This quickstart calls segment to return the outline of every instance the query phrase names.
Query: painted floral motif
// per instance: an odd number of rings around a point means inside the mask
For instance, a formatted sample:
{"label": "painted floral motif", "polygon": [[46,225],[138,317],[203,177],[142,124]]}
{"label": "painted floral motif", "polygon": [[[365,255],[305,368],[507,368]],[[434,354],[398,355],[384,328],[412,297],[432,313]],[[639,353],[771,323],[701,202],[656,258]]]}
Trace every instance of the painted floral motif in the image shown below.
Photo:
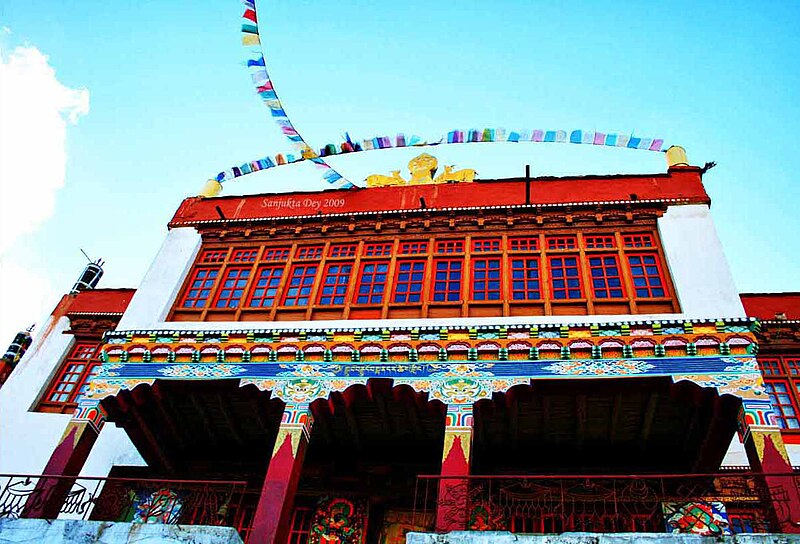
{"label": "painted floral motif", "polygon": [[223,364],[205,364],[199,365],[184,364],[180,365],[172,365],[157,370],[163,376],[175,378],[221,378],[232,377],[245,372],[245,368],[237,365]]}
{"label": "painted floral motif", "polygon": [[488,398],[492,392],[490,387],[487,387],[488,382],[481,380],[476,380],[465,378],[456,378],[456,379],[434,382],[430,396],[435,399],[439,400],[448,404],[461,404],[473,402],[482,398]]}
{"label": "painted floral motif", "polygon": [[620,375],[641,374],[656,367],[651,364],[644,361],[630,360],[596,361],[560,361],[543,367],[544,369],[560,375],[584,375],[605,376]]}
{"label": "painted floral motif", "polygon": [[308,403],[321,398],[327,398],[331,391],[343,391],[348,386],[355,384],[366,384],[366,379],[345,380],[318,380],[303,378],[293,379],[243,379],[240,385],[254,384],[260,391],[269,390],[275,396],[288,403]]}
{"label": "painted floral motif", "polygon": [[104,398],[116,395],[122,390],[131,390],[138,385],[143,383],[152,385],[155,381],[154,379],[99,379],[95,378],[89,384],[89,388],[82,398],[87,399],[100,400]]}
{"label": "painted floral motif", "polygon": [[121,364],[112,364],[106,363],[101,365],[100,370],[96,373],[94,378],[105,377],[114,377],[119,376],[119,373],[113,371],[120,369],[125,365]]}
{"label": "painted floral motif", "polygon": [[724,368],[724,372],[760,372],[757,362],[755,357],[746,357],[742,358],[732,357],[724,357],[719,359],[727,363],[731,363],[731,365]]}
{"label": "painted floral motif", "polygon": [[337,372],[341,370],[341,365],[331,364],[280,364],[279,367],[288,370],[277,373],[278,376],[314,377],[331,377],[336,376]]}
{"label": "painted floral motif", "polygon": [[721,394],[729,394],[743,398],[763,398],[765,394],[763,385],[763,381],[760,374],[696,374],[690,375],[672,375],[673,382],[678,382],[682,380],[690,381],[702,387],[715,388]]}
{"label": "painted floral motif", "polygon": [[474,363],[472,364],[430,364],[430,367],[436,371],[429,374],[432,377],[442,378],[460,376],[485,377],[490,377],[494,375],[491,371],[485,370],[493,367],[495,363]]}

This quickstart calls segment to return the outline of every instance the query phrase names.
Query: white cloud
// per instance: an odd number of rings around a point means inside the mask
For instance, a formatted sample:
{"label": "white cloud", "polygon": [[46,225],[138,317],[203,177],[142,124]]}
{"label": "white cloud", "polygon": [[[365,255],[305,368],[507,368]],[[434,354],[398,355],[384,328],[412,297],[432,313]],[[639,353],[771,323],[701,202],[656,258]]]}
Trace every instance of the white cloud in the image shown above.
{"label": "white cloud", "polygon": [[47,56],[34,46],[15,47],[8,55],[0,49],[0,301],[0,349],[5,348],[5,344],[21,325],[35,320],[51,309],[43,306],[55,303],[53,289],[47,277],[30,268],[11,249],[21,237],[37,230],[54,213],[57,191],[65,185],[67,127],[89,112],[89,92],[85,89],[71,89],[59,82]]}
{"label": "white cloud", "polygon": [[64,185],[66,161],[65,143],[67,123],[74,123],[89,111],[89,92],[84,89],[73,90],[60,83],[46,56],[34,47],[16,47],[6,59],[0,50],[0,146],[0,248],[1,255],[22,235],[33,231],[53,214],[56,192]]}

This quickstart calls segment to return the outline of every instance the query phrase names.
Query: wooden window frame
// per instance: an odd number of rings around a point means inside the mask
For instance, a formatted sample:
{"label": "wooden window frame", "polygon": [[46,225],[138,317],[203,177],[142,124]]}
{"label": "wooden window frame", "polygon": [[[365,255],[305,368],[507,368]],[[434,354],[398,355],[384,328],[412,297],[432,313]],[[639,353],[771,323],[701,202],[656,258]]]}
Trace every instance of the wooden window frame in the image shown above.
{"label": "wooden window frame", "polygon": [[[772,404],[774,414],[782,431],[800,431],[800,411],[796,397],[797,393],[797,386],[795,382],[785,378],[770,378],[764,380],[765,388]],[[779,402],[778,394],[785,395],[788,399],[788,403]],[[775,385],[782,385],[786,389],[778,393],[775,392]],[[791,407],[793,414],[787,415],[783,407]],[[794,420],[795,427],[788,425],[787,420]]]}
{"label": "wooden window frame", "polygon": [[240,248],[234,249],[231,255],[230,259],[231,263],[253,263],[257,261],[260,253],[260,248]]}
{"label": "wooden window frame", "polygon": [[356,256],[358,249],[358,243],[336,243],[330,245],[328,252],[328,258],[353,258]]}
{"label": "wooden window frame", "polygon": [[[427,261],[422,259],[407,258],[397,260],[395,270],[391,300],[393,304],[421,304],[423,301],[426,280],[425,275],[427,267]],[[412,275],[419,272],[414,270],[414,265],[421,265],[421,271],[422,277],[418,281],[413,279]],[[408,290],[401,293],[397,291],[400,286],[407,286]],[[418,291],[412,291],[410,287],[418,285]],[[403,265],[410,265],[409,270],[402,270]],[[412,295],[417,295],[417,300],[408,300]],[[397,300],[398,296],[407,298],[405,300]],[[401,275],[407,275],[408,279],[401,278]]]}
{"label": "wooden window frame", "polygon": [[[548,270],[550,274],[551,302],[577,301],[584,298],[584,288],[582,278],[582,264],[579,255],[566,253],[564,254],[548,255]],[[574,267],[564,263],[558,267],[554,267],[554,260],[574,259],[575,263],[576,276],[574,276],[578,283],[577,288],[568,285],[569,277],[565,271]],[[564,273],[564,277],[556,277],[554,271],[557,269],[563,269]],[[556,281],[563,281],[565,282],[563,287],[556,287]],[[560,291],[564,291],[565,297],[557,297],[555,293]],[[577,296],[571,296],[570,291],[578,290]]]}
{"label": "wooden window frame", "polygon": [[[433,266],[431,278],[430,298],[430,302],[435,303],[454,303],[463,301],[463,290],[466,265],[464,258],[454,257],[438,257],[433,260]],[[451,284],[455,282],[449,276],[453,272],[450,265],[458,263],[460,276],[457,281],[458,285],[457,289],[451,288]],[[443,271],[448,275],[444,280],[438,280],[437,275],[440,271],[439,264],[448,264],[447,268]],[[438,290],[436,284],[444,282],[444,290]],[[440,294],[444,295],[443,300],[436,300],[436,296]],[[458,294],[457,298],[453,299],[449,298],[451,294]]]}
{"label": "wooden window frame", "polygon": [[277,246],[273,247],[265,247],[261,261],[264,262],[284,262],[288,260],[291,253],[291,247],[287,246]]}
{"label": "wooden window frame", "polygon": [[509,253],[524,252],[540,252],[539,236],[508,236],[508,249]]}
{"label": "wooden window frame", "polygon": [[[351,304],[362,306],[369,305],[383,305],[387,300],[391,263],[390,259],[380,258],[382,259],[371,259],[362,261],[359,268],[356,282],[351,297]],[[370,273],[370,281],[365,283],[365,268],[369,266],[376,266],[375,270]],[[375,276],[384,275],[383,282],[375,281]],[[368,292],[365,294],[361,293],[361,288],[368,285]],[[384,264],[386,268],[382,273],[376,268]],[[383,289],[378,293],[375,292],[375,288],[379,284]],[[362,296],[366,296],[369,300],[363,301],[359,300]],[[379,301],[371,300],[377,296],[381,297]]]}
{"label": "wooden window frame", "polygon": [[[343,306],[349,298],[349,287],[353,272],[354,265],[352,261],[334,261],[326,263],[321,276],[317,297],[317,304],[331,306]],[[334,278],[334,284],[328,284],[328,278]],[[328,288],[332,288],[334,292],[330,293],[324,292]],[[345,267],[349,268],[345,273],[340,270]],[[339,293],[339,288],[343,288],[343,292]],[[337,268],[336,272],[331,273],[334,268]],[[344,277],[344,282],[338,281]]]}
{"label": "wooden window frame", "polygon": [[637,233],[626,233],[622,235],[623,245],[624,249],[639,249],[648,250],[657,247],[652,233],[646,232],[641,232]]}
{"label": "wooden window frame", "polygon": [[[504,274],[502,257],[498,255],[483,255],[480,257],[472,257],[470,265],[470,299],[473,301],[485,302],[494,301],[494,302],[501,301],[503,297],[503,284]],[[492,270],[489,263],[496,263],[497,277],[496,276],[497,285],[497,289],[490,289],[489,284],[494,279],[489,276]],[[478,268],[476,263],[485,263],[485,268]],[[484,278],[477,277],[479,273],[485,274]],[[478,295],[483,295],[485,298],[478,298]],[[479,283],[484,287],[478,288]],[[493,297],[489,295],[497,295]]]}
{"label": "wooden window frame", "polygon": [[548,251],[574,251],[578,249],[579,245],[577,235],[573,234],[554,234],[545,236],[545,246]]}
{"label": "wooden window frame", "polygon": [[287,538],[286,544],[305,544],[308,539],[313,521],[314,515],[314,509],[310,507],[300,506],[296,506],[293,510]]}
{"label": "wooden window frame", "polygon": [[308,261],[317,261],[321,259],[324,252],[324,245],[320,244],[309,244],[298,246],[295,252],[294,260],[301,261],[299,260]]}
{"label": "wooden window frame", "polygon": [[[277,300],[280,293],[279,288],[284,275],[285,265],[279,264],[262,264],[257,267],[251,283],[250,293],[248,295],[246,308],[272,308]],[[266,277],[262,278],[262,272],[268,270],[273,272]],[[273,296],[267,296],[268,291],[273,288],[276,290]],[[267,284],[259,287],[258,283],[263,280],[267,280]],[[260,302],[258,305],[253,305],[253,301],[258,298]],[[263,295],[259,295],[258,290],[264,289]],[[270,300],[270,304],[264,304],[264,300]],[[277,278],[277,284],[273,286],[272,283]]]}
{"label": "wooden window frame", "polygon": [[[250,282],[250,275],[252,271],[252,266],[228,266],[224,271],[224,275],[220,275],[217,280],[219,285],[211,308],[218,310],[234,310],[240,307],[243,299],[246,300],[245,296]],[[230,287],[225,284],[230,281],[234,281],[234,285]],[[219,306],[220,300],[226,300],[225,305]],[[233,273],[237,273],[236,277],[229,277]],[[240,288],[238,284],[242,281],[244,281]],[[230,303],[235,300],[235,304],[231,306]],[[235,297],[237,291],[241,294]]]}
{"label": "wooden window frame", "polygon": [[[627,298],[624,282],[624,272],[620,265],[617,253],[591,253],[586,255],[586,264],[590,278],[590,288],[594,299],[623,299]],[[612,267],[616,269],[616,275],[610,274],[609,271]],[[605,262],[606,259],[613,259],[613,265]],[[605,291],[607,296],[602,296],[597,293],[601,291]],[[599,264],[592,264],[595,259],[601,260]],[[615,280],[618,285],[613,286],[609,284]],[[613,291],[618,291],[618,295],[613,295]],[[597,282],[602,282],[602,285],[598,287]],[[595,272],[600,272],[600,275],[595,275]]]}
{"label": "wooden window frame", "polygon": [[[89,380],[96,372],[102,364],[97,355],[100,344],[99,340],[76,339],[76,341],[70,348],[50,382],[37,407],[37,411],[56,413],[71,413],[76,408],[78,397],[84,392]],[[66,391],[58,389],[62,384],[72,386]],[[69,375],[74,375],[75,379],[71,381],[63,379]],[[79,349],[89,356],[84,358],[78,354]],[[72,370],[75,365],[83,365],[81,369],[77,371]],[[66,395],[66,398],[53,400],[54,395],[62,396]]]}
{"label": "wooden window frame", "polygon": [[471,243],[473,253],[499,253],[502,249],[502,237],[479,238],[472,238]]}
{"label": "wooden window frame", "polygon": [[446,238],[442,239],[436,239],[435,244],[435,253],[448,255],[457,254],[463,254],[466,246],[464,239],[457,239]]}
{"label": "wooden window frame", "polygon": [[[213,299],[215,289],[220,276],[221,265],[206,265],[204,264],[193,269],[192,274],[184,289],[180,304],[181,309],[204,309],[209,306],[208,302]],[[200,294],[208,290],[208,294],[204,297],[196,296],[190,296],[195,290]],[[208,274],[213,272],[215,274],[213,278],[209,279],[205,276],[202,278],[197,277],[202,273]],[[193,284],[198,281],[202,281],[201,285],[196,288]],[[185,304],[190,300],[195,301],[190,307]],[[204,284],[208,281],[212,282],[207,288]],[[197,304],[198,300],[202,300],[202,305]]]}
{"label": "wooden window frame", "polygon": [[428,251],[429,244],[427,240],[415,240],[413,241],[400,241],[399,246],[398,255],[406,256],[409,255],[425,255]]}
{"label": "wooden window frame", "polygon": [[[628,274],[634,289],[633,294],[638,299],[644,299],[665,298],[668,294],[664,271],[659,255],[654,251],[638,252],[625,252],[626,264],[628,268]],[[652,266],[656,267],[656,274],[655,276],[647,272],[646,267],[651,265],[643,263],[645,258],[653,258]],[[644,274],[635,276],[633,270],[634,266],[642,266]],[[645,286],[636,285],[636,278],[644,278],[646,282]],[[637,258],[642,259],[642,265],[634,265],[631,261],[632,258]],[[655,286],[651,283],[653,277],[658,277],[659,285]],[[646,290],[648,294],[646,296],[639,293],[639,289]],[[654,295],[653,291],[657,289],[663,292],[659,295]]]}
{"label": "wooden window frame", "polygon": [[198,263],[203,264],[219,264],[225,261],[230,248],[214,248],[212,249],[207,249],[202,251],[198,260]]}
{"label": "wooden window frame", "polygon": [[613,233],[611,234],[586,234],[583,236],[584,242],[585,249],[617,249],[616,239]]}
{"label": "wooden window frame", "polygon": [[379,241],[377,242],[365,242],[362,252],[362,256],[374,258],[383,258],[392,256],[393,246],[392,242]]}
{"label": "wooden window frame", "polygon": [[[320,263],[312,261],[307,262],[302,262],[292,263],[287,274],[286,282],[281,297],[281,306],[296,308],[300,308],[308,306],[312,298],[317,276],[319,275],[320,267]],[[291,289],[295,288],[291,283],[295,276],[295,271],[302,269],[307,270],[312,267],[314,268],[312,273],[304,272],[298,276],[301,282],[297,287],[297,293],[290,294]],[[302,292],[306,285],[309,290],[307,294]],[[296,302],[302,299],[306,302],[299,304]],[[293,300],[292,304],[287,304],[287,300]],[[310,283],[305,283],[308,278],[312,279]]]}
{"label": "wooden window frame", "polygon": [[779,357],[758,357],[757,361],[761,372],[764,377],[785,376],[786,374],[782,368],[781,362]]}
{"label": "wooden window frame", "polygon": [[[510,302],[535,301],[540,301],[543,299],[542,294],[542,280],[541,261],[539,255],[520,255],[512,255],[509,259]],[[523,274],[523,278],[515,278],[513,273],[517,270],[521,270]],[[528,277],[530,271],[536,271],[536,278],[531,278]],[[518,269],[513,265],[518,262],[522,262],[522,267]],[[536,288],[530,287],[529,282],[536,282]],[[514,285],[520,282],[524,283],[520,289]],[[528,264],[530,262],[535,262],[535,267],[531,268]],[[517,293],[524,294],[522,298],[515,297]],[[536,293],[536,297],[528,296],[532,293]]]}

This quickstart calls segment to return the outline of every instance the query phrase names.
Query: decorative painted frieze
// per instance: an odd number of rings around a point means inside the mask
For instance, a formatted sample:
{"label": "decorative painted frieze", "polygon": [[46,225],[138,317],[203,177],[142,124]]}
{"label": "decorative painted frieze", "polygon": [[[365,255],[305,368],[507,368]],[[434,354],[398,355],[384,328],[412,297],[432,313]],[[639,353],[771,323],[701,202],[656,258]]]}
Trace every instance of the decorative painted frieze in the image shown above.
{"label": "decorative painted frieze", "polygon": [[143,383],[151,384],[157,379],[203,380],[212,379],[238,379],[241,386],[252,385],[288,403],[308,403],[374,378],[391,379],[395,386],[406,385],[448,405],[466,405],[519,385],[542,379],[669,376],[675,381],[686,380],[753,401],[767,400],[755,360],[755,321],[746,319],[683,322],[677,321],[558,325],[512,325],[420,328],[416,327],[202,331],[127,331],[107,333],[102,353],[104,363],[101,372],[93,379],[86,398],[96,401]]}

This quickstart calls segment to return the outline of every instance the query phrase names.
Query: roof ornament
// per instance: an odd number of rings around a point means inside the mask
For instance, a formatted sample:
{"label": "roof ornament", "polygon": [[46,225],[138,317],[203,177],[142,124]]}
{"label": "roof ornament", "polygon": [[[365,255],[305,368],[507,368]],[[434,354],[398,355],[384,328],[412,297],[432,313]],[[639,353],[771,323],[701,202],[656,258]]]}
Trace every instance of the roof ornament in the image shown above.
{"label": "roof ornament", "polygon": [[426,153],[422,153],[409,161],[408,166],[411,177],[407,180],[401,176],[399,170],[392,171],[390,175],[374,174],[367,177],[366,182],[367,187],[380,187],[404,185],[420,185],[450,183],[470,182],[474,180],[476,173],[475,169],[467,169],[453,170],[455,165],[446,165],[443,172],[437,176],[438,160],[433,156]]}

